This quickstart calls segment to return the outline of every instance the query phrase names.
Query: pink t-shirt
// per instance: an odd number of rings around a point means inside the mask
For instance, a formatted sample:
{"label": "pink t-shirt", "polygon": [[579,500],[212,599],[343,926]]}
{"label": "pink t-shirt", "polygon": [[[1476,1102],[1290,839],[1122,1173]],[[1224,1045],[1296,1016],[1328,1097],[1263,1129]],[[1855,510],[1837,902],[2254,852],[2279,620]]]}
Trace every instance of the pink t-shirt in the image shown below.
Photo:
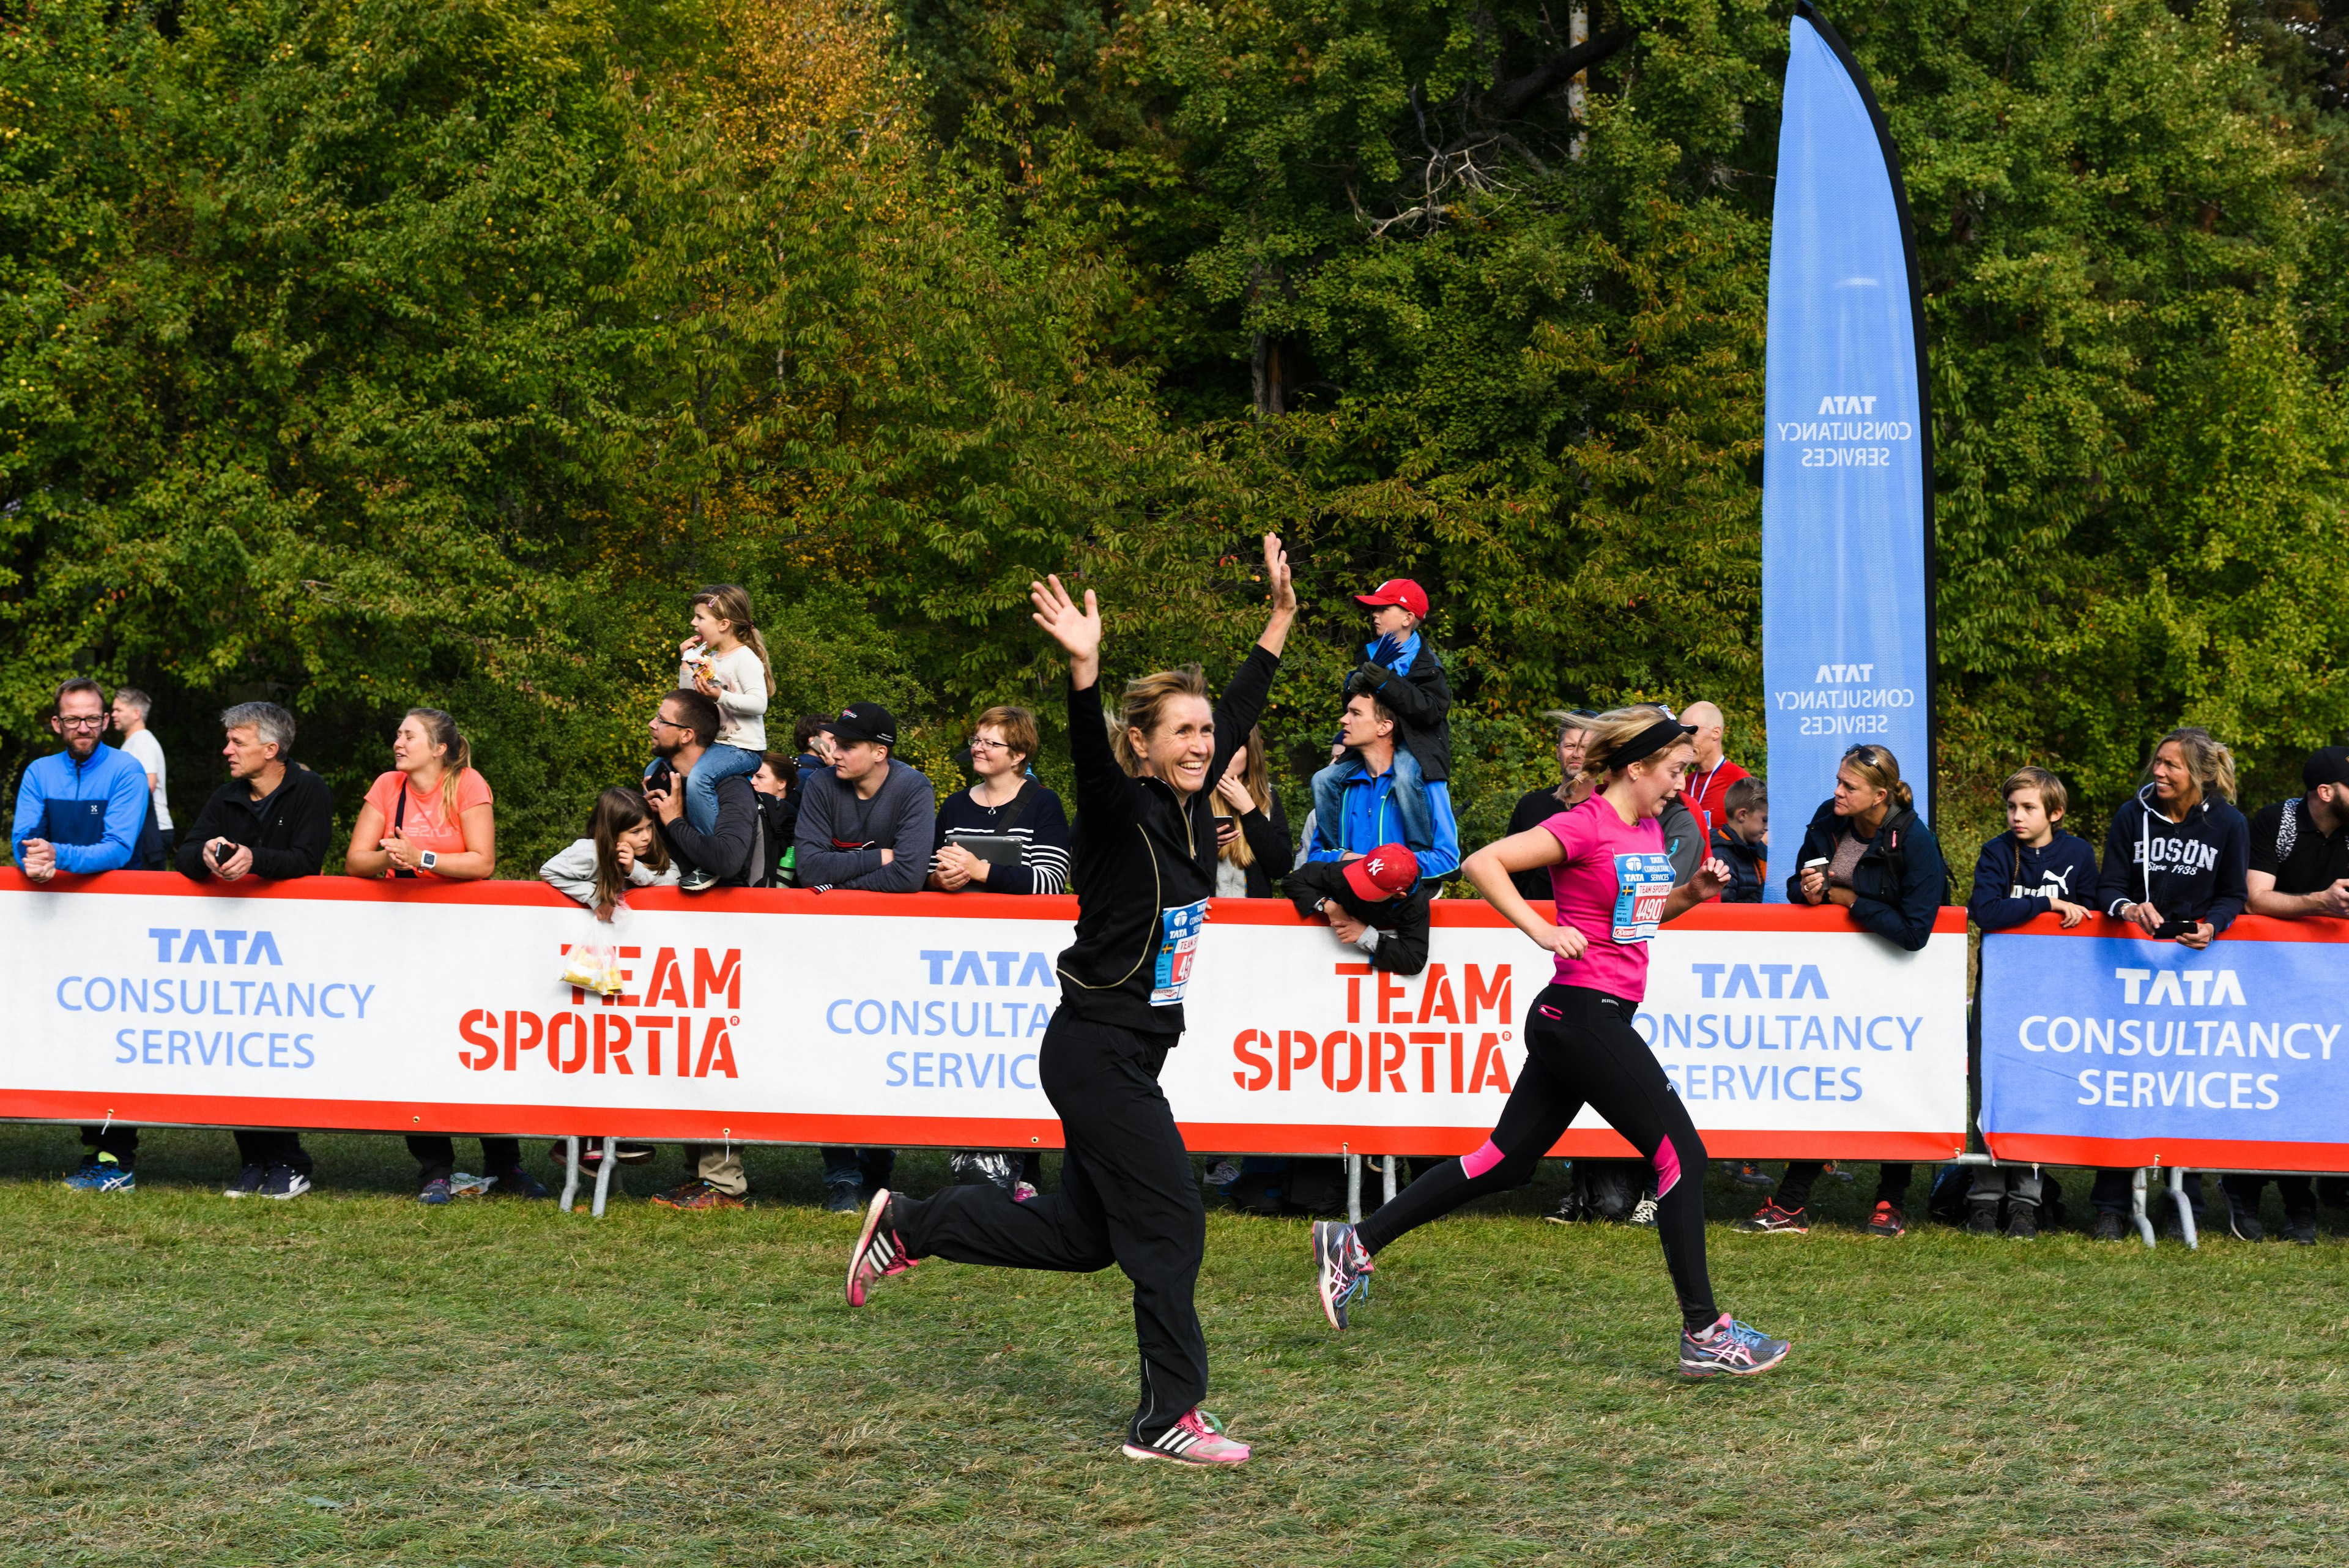
{"label": "pink t-shirt", "polygon": [[1649,949],[1674,880],[1660,822],[1651,817],[1628,825],[1602,796],[1595,795],[1569,810],[1549,817],[1543,825],[1563,846],[1567,858],[1550,868],[1558,925],[1575,927],[1588,942],[1580,959],[1556,961],[1555,983],[1595,990],[1635,1003],[1643,1000]]}
{"label": "pink t-shirt", "polygon": [[[491,788],[481,775],[468,767],[458,778],[456,810],[449,813],[439,787],[425,794],[406,789],[406,775],[395,770],[379,774],[364,799],[381,814],[387,836],[397,823],[405,837],[420,848],[432,850],[437,855],[461,853],[466,847],[460,818],[464,811],[493,802]],[[419,877],[438,879],[438,872],[420,869]],[[403,814],[400,802],[405,789],[406,806]]]}

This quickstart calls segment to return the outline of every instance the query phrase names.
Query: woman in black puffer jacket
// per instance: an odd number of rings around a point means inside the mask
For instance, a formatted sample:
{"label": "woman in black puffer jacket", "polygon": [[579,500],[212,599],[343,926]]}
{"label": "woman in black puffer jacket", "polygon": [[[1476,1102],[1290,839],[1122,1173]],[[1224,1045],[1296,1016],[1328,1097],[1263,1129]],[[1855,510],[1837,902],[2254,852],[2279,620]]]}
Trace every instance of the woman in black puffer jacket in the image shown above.
{"label": "woman in black puffer jacket", "polygon": [[[1913,808],[1911,789],[1901,779],[1899,763],[1889,749],[1864,743],[1848,749],[1840,762],[1833,797],[1821,805],[1809,824],[1786,887],[1790,903],[1844,905],[1858,923],[1909,952],[1922,950],[1930,936],[1947,889],[1947,870],[1938,841]],[[1772,1201],[1737,1228],[1754,1232],[1804,1231],[1808,1229],[1807,1199],[1825,1162],[1791,1161]],[[1883,1163],[1869,1233],[1892,1238],[1906,1230],[1904,1207],[1914,1168],[1908,1163]]]}

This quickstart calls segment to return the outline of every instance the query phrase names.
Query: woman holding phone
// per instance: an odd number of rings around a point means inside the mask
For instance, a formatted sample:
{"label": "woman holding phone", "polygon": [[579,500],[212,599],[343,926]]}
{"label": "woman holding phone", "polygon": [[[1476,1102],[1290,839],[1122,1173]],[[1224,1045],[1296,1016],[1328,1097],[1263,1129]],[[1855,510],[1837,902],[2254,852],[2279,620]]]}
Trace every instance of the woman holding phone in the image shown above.
{"label": "woman holding phone", "polygon": [[[1587,1103],[1652,1164],[1659,1176],[1657,1229],[1682,1318],[1680,1368],[1689,1377],[1754,1375],[1778,1365],[1790,1346],[1734,1320],[1715,1303],[1705,1262],[1702,1187],[1707,1154],[1683,1103],[1632,1021],[1644,994],[1650,944],[1661,926],[1719,894],[1730,874],[1720,860],[1702,859],[1689,880],[1675,887],[1660,816],[1694,760],[1693,731],[1654,706],[1617,709],[1590,720],[1584,769],[1599,788],[1577,805],[1472,855],[1462,868],[1494,909],[1555,959],[1554,981],[1535,997],[1525,1020],[1526,1060],[1491,1137],[1473,1154],[1438,1163],[1361,1225],[1322,1220],[1312,1227],[1319,1302],[1331,1326],[1343,1330],[1372,1270],[1372,1256],[1405,1233],[1476,1198],[1522,1186]],[[1553,913],[1537,912],[1516,888],[1515,875],[1544,867],[1551,872]]]}
{"label": "woman holding phone", "polygon": [[[1832,796],[1819,806],[1808,826],[1786,888],[1791,903],[1843,905],[1857,922],[1907,951],[1921,950],[1930,938],[1947,888],[1947,870],[1937,839],[1913,808],[1913,792],[1901,779],[1899,764],[1889,749],[1863,742],[1847,749],[1840,762]],[[1751,1233],[1804,1233],[1809,1229],[1808,1199],[1824,1161],[1791,1161],[1774,1198],[1736,1229]],[[1883,1163],[1868,1233],[1888,1239],[1905,1233],[1905,1198],[1914,1171],[1909,1163]]]}

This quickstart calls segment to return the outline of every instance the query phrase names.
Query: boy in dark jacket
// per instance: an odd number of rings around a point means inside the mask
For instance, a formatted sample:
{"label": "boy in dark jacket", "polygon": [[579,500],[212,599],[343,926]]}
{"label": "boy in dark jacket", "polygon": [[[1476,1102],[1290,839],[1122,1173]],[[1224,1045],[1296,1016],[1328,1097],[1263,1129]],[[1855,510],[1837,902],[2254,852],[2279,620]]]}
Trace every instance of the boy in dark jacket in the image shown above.
{"label": "boy in dark jacket", "polygon": [[[2057,914],[2067,929],[2085,919],[2096,877],[2096,861],[2087,843],[2056,826],[2068,810],[2068,795],[2061,781],[2044,768],[2026,767],[2011,775],[2002,786],[2008,830],[1985,842],[1979,855],[1968,907],[1971,919],[1983,933],[2011,929],[2045,913]],[[2000,1203],[2006,1203],[2009,1239],[2035,1239],[2044,1185],[2038,1167],[1977,1167],[1968,1193],[1970,1234],[1996,1235]]]}
{"label": "boy in dark jacket", "polygon": [[[1363,661],[1346,678],[1340,701],[1357,692],[1369,691],[1395,718],[1392,799],[1407,840],[1424,846],[1437,842],[1439,817],[1456,841],[1448,786],[1451,754],[1448,712],[1452,699],[1440,659],[1422,630],[1430,607],[1424,589],[1410,579],[1389,579],[1356,600],[1373,608],[1372,629],[1380,635],[1365,646]],[[1333,825],[1341,820],[1343,791],[1355,760],[1350,753],[1316,774],[1310,784],[1319,824]],[[1334,832],[1329,832],[1330,843],[1340,842]]]}
{"label": "boy in dark jacket", "polygon": [[2008,830],[1984,843],[1977,858],[1968,915],[1984,933],[2010,929],[2044,913],[2058,914],[2065,929],[2075,927],[2087,916],[2095,896],[2097,861],[2087,843],[2058,826],[2068,808],[2068,795],[2061,781],[2044,769],[2027,766],[2010,776],[2002,786]]}
{"label": "boy in dark jacket", "polygon": [[1375,970],[1404,975],[1420,973],[1428,957],[1431,896],[1419,882],[1417,862],[1408,846],[1388,843],[1349,863],[1310,862],[1288,874],[1282,886],[1300,917],[1325,915],[1338,939],[1364,950]]}
{"label": "boy in dark jacket", "polygon": [[1723,820],[1712,836],[1713,853],[1731,867],[1731,879],[1721,898],[1723,903],[1761,903],[1767,874],[1768,800],[1765,781],[1747,775],[1730,785],[1723,800]]}

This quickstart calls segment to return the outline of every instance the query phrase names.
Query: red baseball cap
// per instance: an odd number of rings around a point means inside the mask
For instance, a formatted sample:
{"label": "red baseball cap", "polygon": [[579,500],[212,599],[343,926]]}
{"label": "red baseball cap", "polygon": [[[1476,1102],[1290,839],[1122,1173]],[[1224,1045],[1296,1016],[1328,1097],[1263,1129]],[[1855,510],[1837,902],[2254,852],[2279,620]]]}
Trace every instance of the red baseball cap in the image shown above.
{"label": "red baseball cap", "polygon": [[1387,579],[1369,593],[1356,596],[1358,602],[1373,607],[1393,606],[1402,607],[1423,620],[1428,616],[1429,601],[1426,593],[1416,582],[1409,579]]}
{"label": "red baseball cap", "polygon": [[1376,847],[1368,854],[1345,865],[1344,876],[1351,890],[1365,901],[1381,902],[1408,891],[1419,878],[1419,867],[1414,853],[1402,843],[1392,843]]}

